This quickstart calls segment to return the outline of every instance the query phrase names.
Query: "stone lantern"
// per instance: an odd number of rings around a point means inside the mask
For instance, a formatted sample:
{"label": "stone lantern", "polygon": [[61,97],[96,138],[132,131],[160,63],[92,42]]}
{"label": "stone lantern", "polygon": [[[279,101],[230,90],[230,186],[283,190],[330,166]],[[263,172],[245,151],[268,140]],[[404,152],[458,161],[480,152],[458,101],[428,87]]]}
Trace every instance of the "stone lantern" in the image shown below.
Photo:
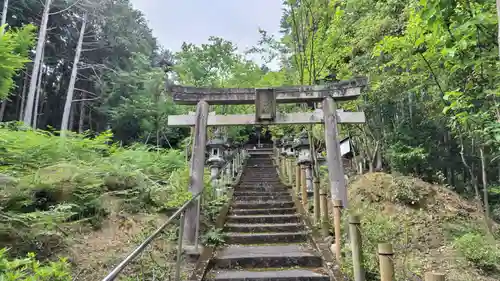
{"label": "stone lantern", "polygon": [[327,159],[323,156],[321,152],[318,152],[317,155],[317,162],[318,166],[326,166],[327,164]]}
{"label": "stone lantern", "polygon": [[236,155],[233,139],[228,137],[226,140],[227,150],[226,157],[226,161],[229,165],[226,165],[226,170],[224,171],[226,174],[227,182],[225,183],[226,187],[230,188],[233,180],[234,174],[235,169],[236,171],[235,164],[235,153]]}
{"label": "stone lantern", "polygon": [[312,162],[310,150],[310,142],[308,136],[307,131],[303,130],[299,135],[296,141],[293,146],[298,152],[297,164],[301,165],[305,170],[306,181],[307,193],[313,193],[312,170],[312,165],[311,167]]}
{"label": "stone lantern", "polygon": [[295,152],[293,146],[293,142],[294,144],[293,138],[289,137],[286,137],[286,140],[284,146],[286,154],[287,157],[292,158],[290,157],[295,157]]}
{"label": "stone lantern", "polygon": [[310,144],[308,136],[306,131],[305,130],[301,132],[296,140],[293,145],[293,148],[298,151],[298,160],[297,160],[299,164],[311,164]]}
{"label": "stone lantern", "polygon": [[286,157],[287,154],[286,149],[286,143],[287,143],[289,138],[286,136],[285,136],[281,138],[280,143],[281,141],[280,151],[280,155],[284,157]]}
{"label": "stone lantern", "polygon": [[284,155],[285,159],[286,175],[287,175],[288,183],[291,184],[293,183],[293,179],[294,173],[293,164],[295,157],[295,153],[293,147],[293,138],[286,136],[284,140],[284,144],[283,145],[285,153]]}
{"label": "stone lantern", "polygon": [[220,131],[216,130],[213,137],[207,144],[207,149],[209,153],[209,158],[207,162],[210,168],[211,174],[211,182],[215,192],[217,196],[221,195],[220,193],[222,192],[221,188],[217,186],[217,181],[220,177],[220,169],[224,166],[225,161],[223,157],[227,147],[223,139],[222,140],[222,135]]}

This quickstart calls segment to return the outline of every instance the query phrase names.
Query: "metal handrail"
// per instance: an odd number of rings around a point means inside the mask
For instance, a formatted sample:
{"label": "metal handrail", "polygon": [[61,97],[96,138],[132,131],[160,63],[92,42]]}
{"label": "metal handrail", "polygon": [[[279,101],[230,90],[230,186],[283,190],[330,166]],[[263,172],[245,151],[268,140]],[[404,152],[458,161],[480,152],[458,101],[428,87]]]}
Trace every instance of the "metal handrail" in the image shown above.
{"label": "metal handrail", "polygon": [[[195,195],[189,200],[171,216],[167,220],[163,225],[162,225],[132,252],[119,264],[101,281],[111,281],[115,279],[126,266],[145,250],[148,245],[171,223],[174,219],[180,216],[182,221],[184,218],[184,213],[187,208],[196,200],[202,195],[205,188],[203,188],[201,192],[200,192]],[[178,238],[182,240],[183,222],[181,222],[180,237]]]}
{"label": "metal handrail", "polygon": [[[198,251],[198,242],[201,206],[201,196],[205,190],[205,185],[200,192],[199,192],[186,202],[157,229],[137,247],[101,281],[113,281],[123,270],[131,262],[140,254],[141,254],[152,241],[159,236],[159,235],[172,221],[178,217],[180,217],[179,227],[180,225],[179,234],[179,240],[177,250],[177,256],[175,277],[175,281],[180,280],[180,263],[182,255],[182,244],[185,219],[185,211],[189,206],[197,201],[197,213],[198,221],[196,222],[195,241],[195,250]],[[244,148],[237,153],[242,155],[240,157],[245,155]],[[241,169],[241,158],[240,161],[238,169]],[[225,167],[230,163],[226,163]]]}

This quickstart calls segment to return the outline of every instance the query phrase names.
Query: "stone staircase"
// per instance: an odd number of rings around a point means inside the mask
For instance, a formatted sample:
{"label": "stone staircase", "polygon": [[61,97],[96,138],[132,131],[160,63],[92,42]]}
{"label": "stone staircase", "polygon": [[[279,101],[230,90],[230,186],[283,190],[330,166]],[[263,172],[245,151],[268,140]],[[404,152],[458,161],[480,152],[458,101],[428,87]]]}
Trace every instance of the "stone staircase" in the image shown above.
{"label": "stone staircase", "polygon": [[218,250],[210,263],[211,270],[207,273],[204,280],[225,281],[329,281],[330,277],[323,268],[323,261],[308,242],[308,235],[303,224],[287,187],[280,183],[276,170],[271,159],[273,150],[267,149],[258,149],[250,152],[251,157],[247,162],[240,184],[235,188],[233,203],[225,226],[225,230],[228,236],[228,242],[226,246]]}

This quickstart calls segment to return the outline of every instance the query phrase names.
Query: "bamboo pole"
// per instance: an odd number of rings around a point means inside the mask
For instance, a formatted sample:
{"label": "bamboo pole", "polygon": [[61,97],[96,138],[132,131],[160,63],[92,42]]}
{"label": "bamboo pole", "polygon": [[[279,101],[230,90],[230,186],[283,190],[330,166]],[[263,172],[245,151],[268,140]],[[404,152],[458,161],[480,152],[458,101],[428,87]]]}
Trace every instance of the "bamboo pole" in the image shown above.
{"label": "bamboo pole", "polygon": [[314,195],[313,205],[314,207],[314,222],[317,224],[321,223],[321,215],[320,196],[320,181],[317,177],[316,179],[315,177],[313,185]]}
{"label": "bamboo pole", "polygon": [[329,233],[329,222],[328,203],[327,193],[325,189],[320,189],[320,197],[321,207],[320,207],[322,215],[322,225],[321,227],[323,237],[327,237]]}
{"label": "bamboo pole", "polygon": [[[354,277],[354,281],[365,281],[365,273],[363,268],[362,249],[362,243],[360,225],[360,217],[356,215],[352,215],[349,219],[349,229],[351,240],[352,257],[353,261]],[[434,281],[436,280],[431,280]]]}
{"label": "bamboo pole", "polygon": [[308,205],[307,183],[306,172],[307,167],[305,165],[301,165],[301,177],[302,181],[301,185],[302,189],[301,191],[302,193],[301,198],[302,196],[302,202],[305,212],[309,212]]}
{"label": "bamboo pole", "polygon": [[296,164],[295,173],[296,177],[295,186],[295,194],[297,194],[297,196],[300,192],[301,178],[301,171],[300,164]]}
{"label": "bamboo pole", "polygon": [[441,273],[427,272],[425,275],[425,281],[445,281],[445,275]]}
{"label": "bamboo pole", "polygon": [[339,264],[341,261],[341,242],[342,244],[341,237],[341,219],[342,201],[340,200],[334,200],[333,203],[334,228],[335,242],[335,253],[337,261]]}
{"label": "bamboo pole", "polygon": [[392,244],[387,243],[383,243],[378,245],[379,263],[380,267],[381,281],[393,281],[394,275],[394,269],[393,256],[394,254]]}

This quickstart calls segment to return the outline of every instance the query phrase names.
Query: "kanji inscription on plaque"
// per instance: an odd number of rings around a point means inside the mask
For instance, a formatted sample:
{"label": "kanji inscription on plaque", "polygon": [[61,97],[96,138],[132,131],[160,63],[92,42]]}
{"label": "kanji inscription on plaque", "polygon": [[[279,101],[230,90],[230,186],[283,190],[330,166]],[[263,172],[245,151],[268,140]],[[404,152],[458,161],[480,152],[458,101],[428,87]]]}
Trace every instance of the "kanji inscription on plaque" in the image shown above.
{"label": "kanji inscription on plaque", "polygon": [[273,121],[276,117],[276,95],[274,89],[256,89],[256,97],[255,101],[256,107],[256,121]]}

